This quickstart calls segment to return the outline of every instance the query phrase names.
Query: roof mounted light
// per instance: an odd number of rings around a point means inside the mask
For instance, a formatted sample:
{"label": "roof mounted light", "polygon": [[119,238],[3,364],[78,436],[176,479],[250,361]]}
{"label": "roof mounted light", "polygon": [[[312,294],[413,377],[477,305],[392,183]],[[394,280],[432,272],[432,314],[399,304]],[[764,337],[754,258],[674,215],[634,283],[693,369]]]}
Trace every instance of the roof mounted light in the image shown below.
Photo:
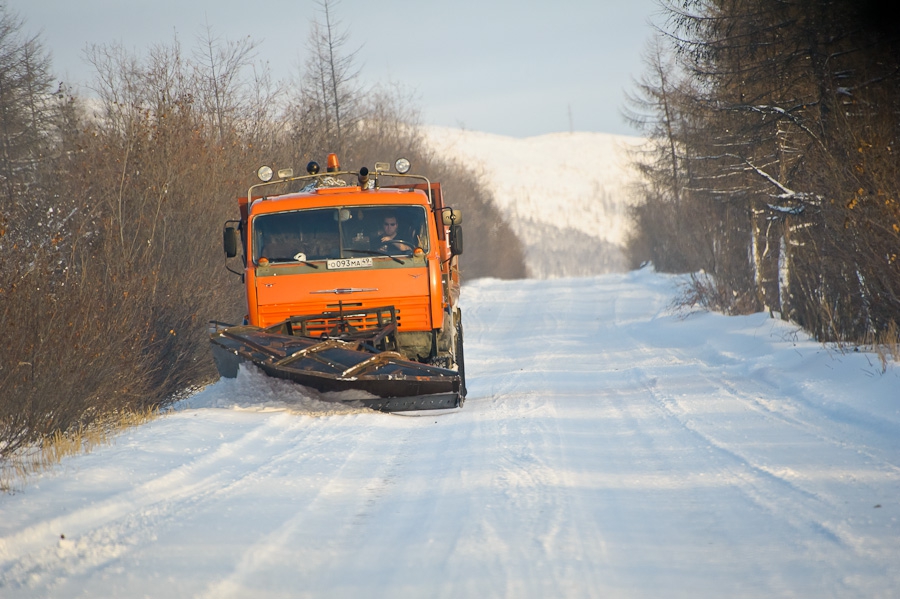
{"label": "roof mounted light", "polygon": [[390,171],[390,163],[386,162],[375,162],[375,169],[376,173],[382,173]]}
{"label": "roof mounted light", "polygon": [[396,171],[401,174],[405,174],[409,171],[410,167],[410,163],[408,159],[404,158],[400,158],[396,160],[395,165]]}
{"label": "roof mounted light", "polygon": [[340,170],[340,166],[337,154],[333,153],[329,153],[327,157],[327,172],[335,172]]}
{"label": "roof mounted light", "polygon": [[260,167],[257,171],[257,176],[260,180],[264,182],[268,182],[272,179],[273,175],[273,171],[271,167],[265,165]]}
{"label": "roof mounted light", "polygon": [[279,179],[284,179],[288,178],[293,177],[293,168],[285,168],[277,170],[277,175]]}
{"label": "roof mounted light", "polygon": [[313,175],[318,174],[320,170],[320,167],[318,163],[314,161],[310,161],[307,165],[306,169],[308,174]]}

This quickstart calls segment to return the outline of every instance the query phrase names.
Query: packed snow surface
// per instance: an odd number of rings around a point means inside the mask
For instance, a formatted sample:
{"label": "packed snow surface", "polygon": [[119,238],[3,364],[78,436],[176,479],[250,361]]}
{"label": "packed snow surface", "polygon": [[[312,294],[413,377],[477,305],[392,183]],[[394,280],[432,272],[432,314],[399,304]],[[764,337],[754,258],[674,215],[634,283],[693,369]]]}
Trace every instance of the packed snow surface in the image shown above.
{"label": "packed snow surface", "polygon": [[545,281],[476,280],[463,288],[469,399],[460,411],[409,416],[336,409],[303,394],[300,389],[249,371],[213,385],[182,403],[169,415],[121,434],[114,444],[76,457],[0,497],[0,593],[1,597],[516,597],[685,597],[896,597],[900,584],[900,382],[896,366],[883,373],[876,354],[823,348],[784,322],[759,315],[740,317],[672,311],[677,279],[647,271]]}

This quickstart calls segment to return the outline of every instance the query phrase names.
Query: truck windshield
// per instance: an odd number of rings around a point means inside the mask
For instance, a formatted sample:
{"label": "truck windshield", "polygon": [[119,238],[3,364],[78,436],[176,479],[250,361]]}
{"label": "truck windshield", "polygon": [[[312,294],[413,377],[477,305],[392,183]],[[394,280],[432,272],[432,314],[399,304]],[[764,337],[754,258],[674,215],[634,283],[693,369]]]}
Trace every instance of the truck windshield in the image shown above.
{"label": "truck windshield", "polygon": [[367,255],[410,256],[417,247],[428,252],[429,243],[425,208],[418,206],[355,206],[336,208],[323,208],[264,214],[254,217],[252,227],[253,262],[257,263],[263,256],[271,262],[313,261]]}

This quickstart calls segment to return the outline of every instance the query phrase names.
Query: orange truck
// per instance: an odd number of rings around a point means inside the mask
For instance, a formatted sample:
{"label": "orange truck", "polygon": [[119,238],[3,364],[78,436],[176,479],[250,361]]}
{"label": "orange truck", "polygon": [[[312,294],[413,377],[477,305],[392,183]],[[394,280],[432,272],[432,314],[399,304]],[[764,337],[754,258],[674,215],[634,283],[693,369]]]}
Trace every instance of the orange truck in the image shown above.
{"label": "orange truck", "polygon": [[[227,268],[242,277],[248,310],[241,326],[212,321],[209,339],[220,375],[235,378],[242,363],[255,365],[268,375],[304,384],[317,399],[351,404],[384,411],[400,411],[462,407],[466,394],[458,262],[462,249],[461,211],[445,205],[440,184],[410,173],[408,160],[375,164],[374,170],[342,171],[336,154],[329,154],[324,174],[316,162],[309,162],[306,175],[295,176],[289,168],[274,173],[269,166],[258,169],[259,180],[239,202],[240,219],[225,223],[224,244]],[[239,258],[240,268],[231,267]]]}

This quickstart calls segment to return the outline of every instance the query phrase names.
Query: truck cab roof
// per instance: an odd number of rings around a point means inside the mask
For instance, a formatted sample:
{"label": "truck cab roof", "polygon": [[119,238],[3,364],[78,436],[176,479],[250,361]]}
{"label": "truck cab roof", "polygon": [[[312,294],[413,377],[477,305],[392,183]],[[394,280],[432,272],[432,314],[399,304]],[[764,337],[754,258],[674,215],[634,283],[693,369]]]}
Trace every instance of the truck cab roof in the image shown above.
{"label": "truck cab roof", "polygon": [[353,205],[429,205],[428,197],[423,191],[416,189],[381,188],[364,190],[357,186],[348,187],[321,187],[312,191],[291,193],[275,196],[266,196],[254,199],[250,207],[250,214],[254,215],[296,209]]}

